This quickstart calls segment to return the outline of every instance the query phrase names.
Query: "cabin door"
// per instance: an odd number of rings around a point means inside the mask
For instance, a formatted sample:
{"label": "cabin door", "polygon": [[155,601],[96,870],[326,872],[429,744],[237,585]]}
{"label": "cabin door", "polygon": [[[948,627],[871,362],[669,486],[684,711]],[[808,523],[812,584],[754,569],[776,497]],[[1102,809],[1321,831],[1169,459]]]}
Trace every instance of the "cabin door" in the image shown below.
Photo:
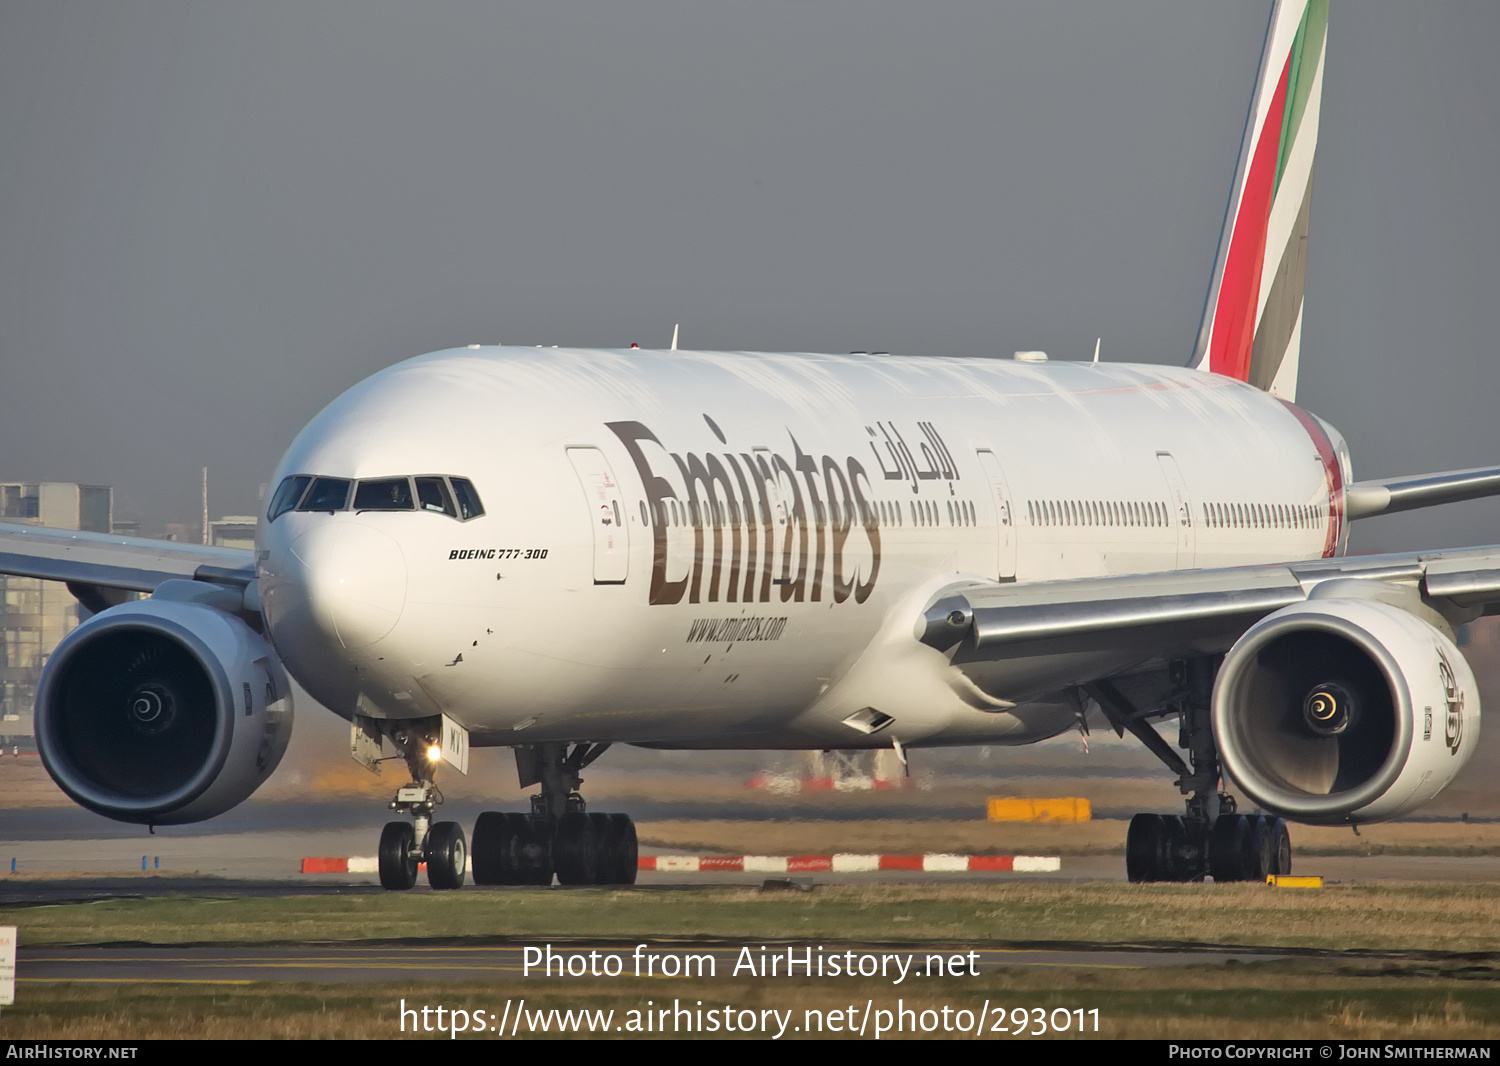
{"label": "cabin door", "polygon": [[1170,521],[1175,548],[1175,560],[1174,569],[1190,569],[1195,567],[1195,534],[1190,503],[1186,486],[1174,457],[1168,452],[1157,452],[1157,459],[1168,487],[1171,510]]}
{"label": "cabin door", "polygon": [[985,483],[995,522],[997,551],[996,563],[998,580],[1002,582],[1014,581],[1016,577],[1016,531],[1014,513],[1008,487],[998,459],[993,452],[987,449],[979,449],[977,455],[985,476]]}
{"label": "cabin door", "polygon": [[592,529],[594,584],[620,584],[626,582],[629,561],[628,520],[623,492],[602,452],[593,447],[569,447],[567,453],[584,492]]}

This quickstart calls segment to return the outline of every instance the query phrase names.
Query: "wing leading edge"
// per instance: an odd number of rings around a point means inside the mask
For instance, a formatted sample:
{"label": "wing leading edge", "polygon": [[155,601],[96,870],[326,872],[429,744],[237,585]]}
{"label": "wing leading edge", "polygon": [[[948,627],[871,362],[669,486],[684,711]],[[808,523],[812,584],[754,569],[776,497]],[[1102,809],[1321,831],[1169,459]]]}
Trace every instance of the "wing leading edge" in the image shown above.
{"label": "wing leading edge", "polygon": [[120,592],[152,592],[167,580],[180,579],[207,581],[223,585],[254,587],[254,557],[252,551],[26,525],[0,524],[0,573],[65,582],[86,606],[95,611],[121,599]]}
{"label": "wing leading edge", "polygon": [[1406,596],[1416,595],[1440,615],[1472,615],[1500,608],[1500,546],[1449,551],[1348,557],[1284,564],[1023,584],[972,582],[952,586],[937,595],[917,623],[918,640],[950,655],[955,665],[1112,653],[1138,648],[1153,658],[1225,652],[1249,626],[1274,611],[1308,599],[1319,586],[1331,581],[1378,583]]}

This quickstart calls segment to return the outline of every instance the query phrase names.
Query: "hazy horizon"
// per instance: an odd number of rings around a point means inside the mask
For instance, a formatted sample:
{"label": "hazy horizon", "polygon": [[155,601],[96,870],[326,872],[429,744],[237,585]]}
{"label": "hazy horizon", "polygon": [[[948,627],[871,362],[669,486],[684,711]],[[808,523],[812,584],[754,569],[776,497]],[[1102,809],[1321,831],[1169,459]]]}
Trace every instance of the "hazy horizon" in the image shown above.
{"label": "hazy horizon", "polygon": [[[1055,358],[1088,358],[1099,336],[1105,361],[1185,362],[1196,329],[1270,4],[769,4],[711,9],[657,2],[508,7],[463,2],[416,6],[335,0],[209,6],[154,0],[101,5],[17,0],[0,9],[0,329],[2,478],[114,485],[120,517],[197,523],[201,466],[210,467],[212,515],[254,513],[257,491],[301,425],[341,391],[379,368],[426,351],[466,343],[666,346],[676,321],[689,348],[991,354],[1041,347]],[[1500,432],[1486,416],[1500,377],[1487,329],[1500,228],[1489,188],[1499,155],[1500,73],[1491,59],[1500,13],[1493,5],[1333,4],[1312,212],[1299,401],[1348,435],[1358,478],[1500,463]],[[1480,502],[1360,523],[1352,548],[1398,549],[1494,542],[1500,502]]]}

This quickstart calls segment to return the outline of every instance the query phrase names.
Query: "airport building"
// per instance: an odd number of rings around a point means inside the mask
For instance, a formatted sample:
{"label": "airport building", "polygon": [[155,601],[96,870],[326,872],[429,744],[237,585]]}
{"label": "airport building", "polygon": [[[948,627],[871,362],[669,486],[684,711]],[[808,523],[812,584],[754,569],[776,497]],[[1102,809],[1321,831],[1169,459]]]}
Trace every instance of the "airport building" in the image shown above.
{"label": "airport building", "polygon": [[210,522],[208,543],[214,546],[253,550],[256,532],[257,518],[253,516],[226,516]]}
{"label": "airport building", "polygon": [[[32,708],[37,682],[46,659],[64,636],[89,615],[61,583],[0,574],[0,741],[8,751],[17,744],[30,747],[33,733]],[[113,496],[111,487],[52,482],[0,482],[0,522],[38,525],[107,533],[113,531]]]}

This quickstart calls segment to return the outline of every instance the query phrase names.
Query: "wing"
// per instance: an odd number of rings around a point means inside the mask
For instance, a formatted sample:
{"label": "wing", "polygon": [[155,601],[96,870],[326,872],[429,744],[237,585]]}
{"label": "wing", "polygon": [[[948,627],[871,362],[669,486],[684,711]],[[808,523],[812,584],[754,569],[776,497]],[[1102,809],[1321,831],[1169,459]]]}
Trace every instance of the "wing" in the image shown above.
{"label": "wing", "polygon": [[[1500,613],[1500,546],[1453,551],[1397,554],[1024,585],[973,582],[951,586],[935,596],[916,625],[918,640],[941,652],[980,692],[1008,706],[1069,693],[1076,702],[1086,697],[1117,732],[1131,731],[1176,774],[1179,787],[1200,802],[1227,776],[1259,806],[1308,823],[1341,824],[1385,820],[1418,808],[1444,788],[1473,754],[1480,728],[1479,694],[1473,674],[1452,640],[1455,625],[1487,613]],[[1192,765],[1149,725],[1150,718],[1178,715]]]}
{"label": "wing", "polygon": [[253,589],[255,560],[251,551],[15,524],[0,524],[0,573],[66,582],[70,590],[88,609],[96,611],[123,601],[127,592],[152,592],[166,580],[189,579]]}
{"label": "wing", "polygon": [[[1356,581],[1410,597],[1446,618],[1461,621],[1500,606],[1500,546],[1450,551],[1347,557],[1293,563],[1022,584],[970,582],[946,588],[931,601],[917,627],[919,640],[951,656],[952,662],[989,691],[997,681],[992,665],[1024,660],[1034,665],[1022,673],[1033,688],[1079,684],[1118,672],[1122,664],[1225,653],[1251,625],[1275,611],[1307,600],[1319,586],[1332,581]],[[1055,678],[1033,664],[1050,659],[1061,664]],[[1016,699],[1038,694],[991,692],[999,698]],[[1075,676],[1093,669],[1086,663],[1100,663],[1096,677]]]}

